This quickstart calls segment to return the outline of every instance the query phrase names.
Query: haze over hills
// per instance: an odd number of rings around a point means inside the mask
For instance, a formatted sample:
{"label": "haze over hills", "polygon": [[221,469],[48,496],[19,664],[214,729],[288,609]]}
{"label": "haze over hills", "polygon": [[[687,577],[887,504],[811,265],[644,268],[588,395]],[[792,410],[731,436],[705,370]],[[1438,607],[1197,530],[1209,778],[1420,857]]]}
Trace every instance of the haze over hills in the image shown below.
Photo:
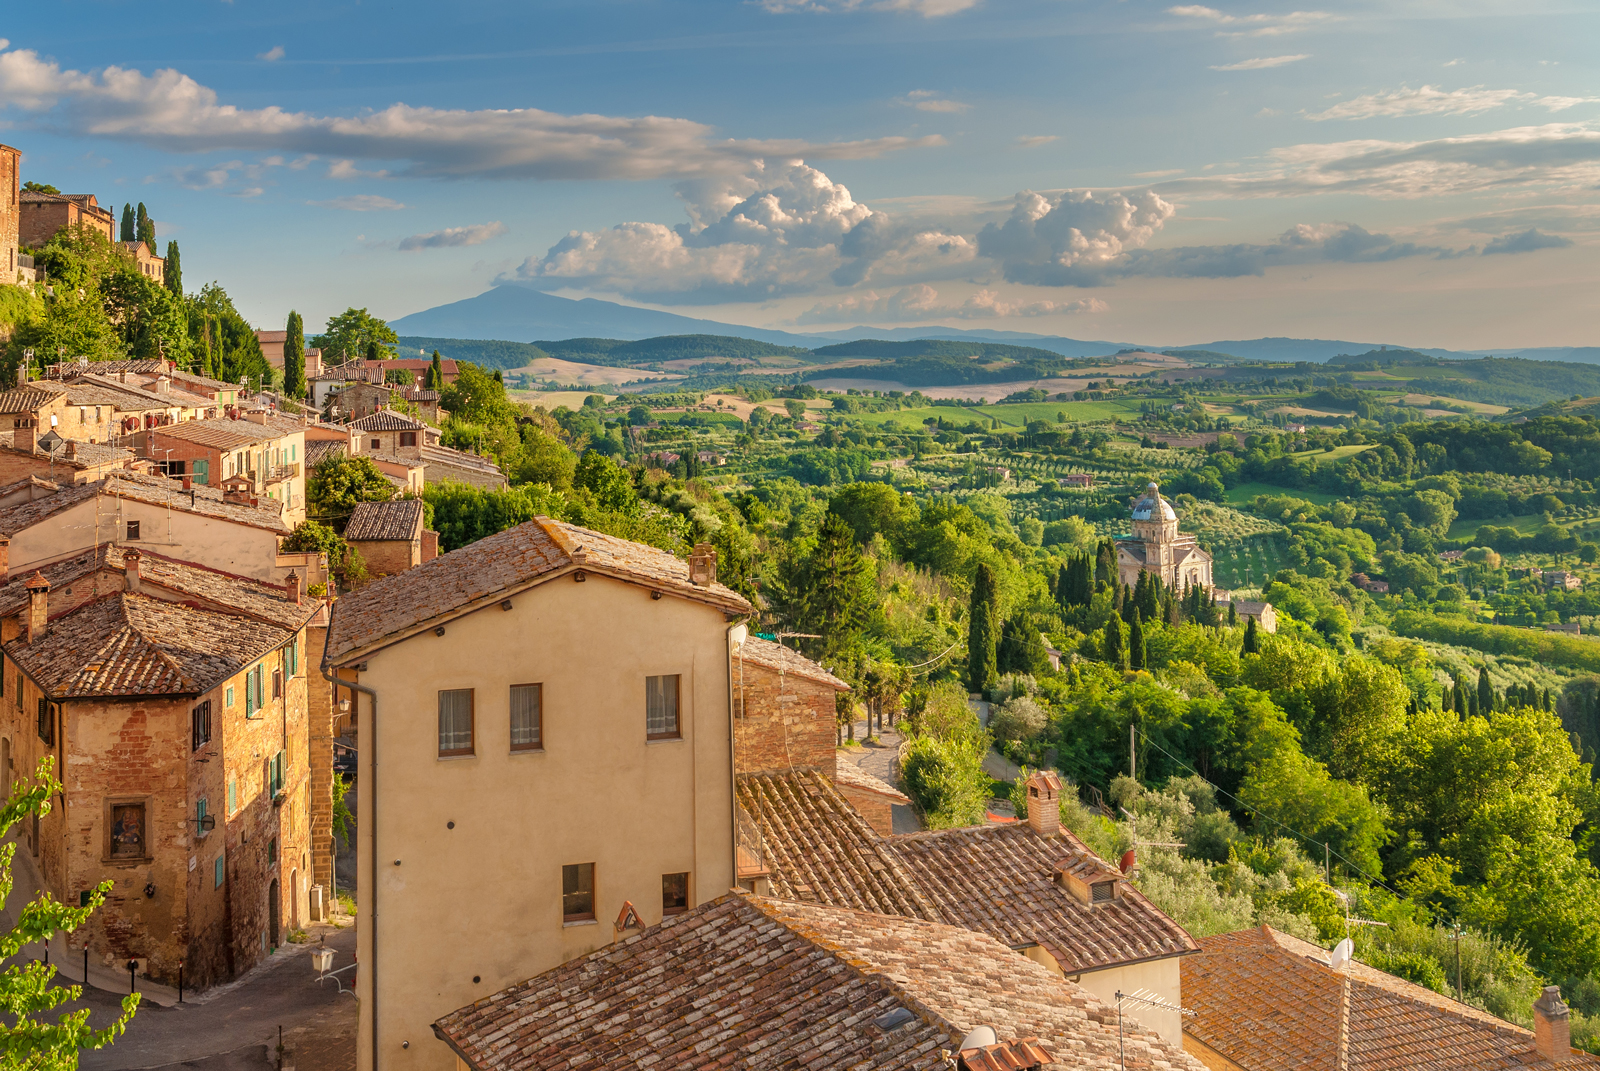
{"label": "haze over hills", "polygon": [[[572,299],[506,283],[473,297],[413,313],[392,321],[391,326],[401,335],[445,339],[500,340],[527,343],[539,340],[587,338],[631,341],[673,335],[718,335],[813,349],[862,338],[895,341],[934,339],[988,343],[1012,342],[1050,351],[1070,358],[1108,355],[1124,349],[1176,349],[1214,351],[1247,360],[1324,362],[1340,354],[1360,354],[1379,349],[1386,343],[1278,337],[1241,340],[1205,341],[1165,347],[988,329],[958,329],[941,326],[891,328],[862,326],[836,331],[796,333],[696,318],[593,298]],[[1410,348],[1433,357],[1463,359],[1489,355],[1600,364],[1600,347],[1505,348],[1462,351],[1387,343],[1390,348]]]}

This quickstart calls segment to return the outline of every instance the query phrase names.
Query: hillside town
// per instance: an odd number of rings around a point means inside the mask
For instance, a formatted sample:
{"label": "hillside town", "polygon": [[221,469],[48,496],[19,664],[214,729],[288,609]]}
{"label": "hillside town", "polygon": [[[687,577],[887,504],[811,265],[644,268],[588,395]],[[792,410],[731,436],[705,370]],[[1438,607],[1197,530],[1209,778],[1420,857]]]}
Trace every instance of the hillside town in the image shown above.
{"label": "hillside town", "polygon": [[[35,899],[71,914],[18,940],[13,965],[64,985],[86,1067],[267,1067],[322,1071],[554,1071],[577,1068],[952,1068],[961,1071],[1600,1068],[1600,847],[1592,768],[1600,741],[1600,657],[1594,654],[1600,424],[1543,403],[1496,423],[1377,394],[1350,372],[1126,350],[1083,360],[995,342],[797,348],[705,336],[499,344],[407,334],[353,306],[311,336],[291,309],[266,328],[247,322],[218,285],[185,290],[177,241],[158,256],[152,215],[24,180],[22,150],[0,145],[0,289],[30,310],[0,325],[0,777],[10,800],[14,932]],[[69,336],[59,323],[91,306],[95,330]],[[913,373],[960,378],[912,388]]]}

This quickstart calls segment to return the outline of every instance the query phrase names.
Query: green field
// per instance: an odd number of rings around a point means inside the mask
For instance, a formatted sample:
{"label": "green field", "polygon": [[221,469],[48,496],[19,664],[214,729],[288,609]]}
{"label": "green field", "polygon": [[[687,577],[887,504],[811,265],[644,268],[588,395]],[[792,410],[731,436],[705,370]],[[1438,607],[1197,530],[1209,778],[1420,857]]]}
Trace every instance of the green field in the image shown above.
{"label": "green field", "polygon": [[1094,402],[1047,402],[958,407],[948,406],[931,406],[881,413],[858,414],[850,419],[882,427],[897,427],[908,430],[922,427],[926,419],[941,417],[959,424],[974,419],[987,426],[990,420],[999,420],[1003,428],[1023,428],[1030,420],[1043,420],[1055,424],[1059,414],[1065,414],[1068,423],[1119,419],[1138,412],[1137,404],[1117,401]]}
{"label": "green field", "polygon": [[1263,483],[1249,483],[1239,485],[1227,491],[1225,496],[1227,504],[1235,506],[1245,506],[1258,495],[1282,495],[1300,498],[1318,505],[1326,505],[1335,501],[1336,496],[1319,492],[1291,488]]}
{"label": "green field", "polygon": [[1472,538],[1480,528],[1486,525],[1515,528],[1521,535],[1526,536],[1534,534],[1544,525],[1543,515],[1529,515],[1500,519],[1458,519],[1450,526],[1446,537],[1454,541]]}
{"label": "green field", "polygon": [[1376,444],[1352,444],[1335,447],[1332,451],[1316,450],[1305,451],[1291,455],[1302,460],[1308,458],[1315,460],[1318,464],[1334,463],[1373,448]]}

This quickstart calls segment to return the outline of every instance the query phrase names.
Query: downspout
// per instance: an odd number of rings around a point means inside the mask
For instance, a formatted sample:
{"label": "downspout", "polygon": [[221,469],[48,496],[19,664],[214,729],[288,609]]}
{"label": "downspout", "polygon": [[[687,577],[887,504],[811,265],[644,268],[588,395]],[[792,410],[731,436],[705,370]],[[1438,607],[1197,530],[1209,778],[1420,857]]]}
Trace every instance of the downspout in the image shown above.
{"label": "downspout", "polygon": [[725,637],[725,648],[727,663],[728,706],[729,730],[730,816],[731,850],[730,862],[734,888],[738,886],[738,816],[736,758],[736,736],[733,671],[733,653],[731,647],[731,632],[745,622],[742,616],[730,622],[727,627]]}
{"label": "downspout", "polygon": [[371,938],[367,962],[364,968],[369,974],[369,996],[372,1025],[372,1071],[381,1071],[379,1040],[377,958],[378,932],[378,913],[377,909],[378,887],[377,825],[378,799],[376,787],[377,760],[376,747],[376,690],[356,682],[335,677],[325,661],[320,668],[324,677],[332,686],[332,697],[337,707],[337,693],[340,685],[369,697],[368,741],[363,745],[369,756],[368,780],[372,791],[372,802],[368,834],[371,847],[369,873],[370,888],[369,899],[370,930]]}

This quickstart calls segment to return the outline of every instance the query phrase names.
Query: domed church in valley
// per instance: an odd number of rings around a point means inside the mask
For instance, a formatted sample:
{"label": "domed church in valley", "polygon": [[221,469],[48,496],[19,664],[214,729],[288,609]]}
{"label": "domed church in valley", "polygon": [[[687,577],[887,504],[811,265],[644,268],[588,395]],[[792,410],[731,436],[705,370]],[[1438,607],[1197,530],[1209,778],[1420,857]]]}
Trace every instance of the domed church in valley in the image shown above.
{"label": "domed church in valley", "polygon": [[1115,537],[1120,582],[1131,587],[1136,585],[1141,571],[1147,571],[1160,577],[1167,586],[1180,592],[1191,586],[1211,587],[1213,583],[1213,558],[1199,546],[1193,533],[1181,533],[1178,528],[1178,515],[1172,506],[1161,494],[1157,483],[1152,481],[1132,509],[1132,535]]}

